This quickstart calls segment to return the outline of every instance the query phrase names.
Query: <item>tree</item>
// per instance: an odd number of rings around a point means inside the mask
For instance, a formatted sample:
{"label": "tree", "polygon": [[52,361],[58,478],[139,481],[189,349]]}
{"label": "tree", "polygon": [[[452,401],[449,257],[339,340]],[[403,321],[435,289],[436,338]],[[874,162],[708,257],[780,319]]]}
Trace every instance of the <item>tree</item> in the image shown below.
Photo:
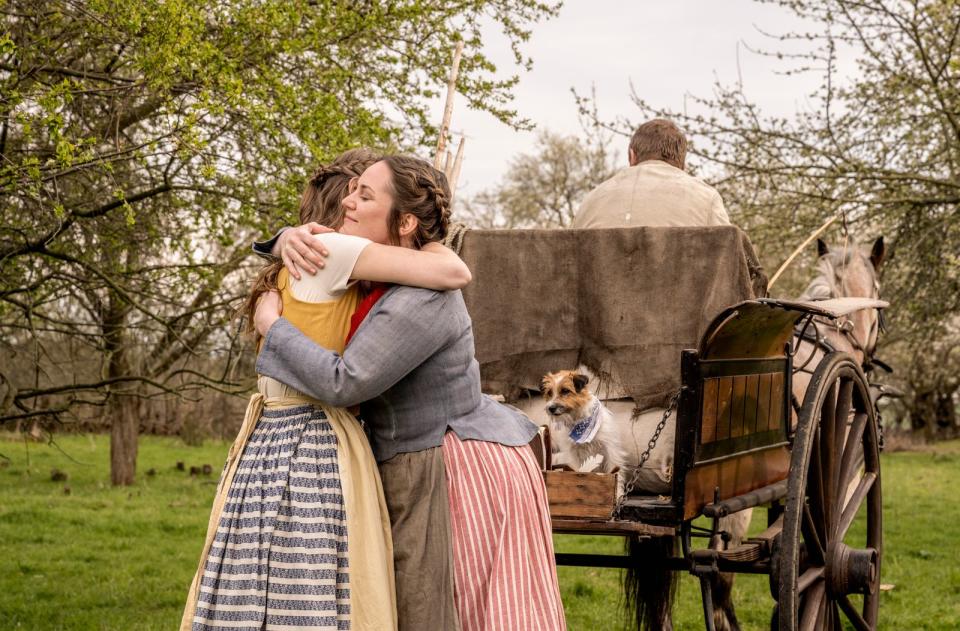
{"label": "tree", "polygon": [[480,193],[465,203],[465,216],[470,224],[483,228],[499,228],[568,227],[584,196],[600,183],[612,176],[617,169],[616,155],[607,148],[607,140],[596,136],[585,139],[544,131],[539,134],[533,153],[516,155],[510,162],[506,175],[501,183],[493,188]]}
{"label": "tree", "polygon": [[942,335],[927,341],[922,350],[903,362],[908,368],[904,377],[908,387],[906,401],[911,431],[929,441],[957,438],[960,434],[960,420],[958,412],[960,387],[960,320],[956,320],[946,326]]}
{"label": "tree", "polygon": [[526,124],[508,106],[516,76],[499,77],[481,50],[480,19],[499,21],[521,67],[528,64],[518,49],[533,23],[556,12],[552,4],[531,0],[366,2],[207,0],[62,0],[39,3],[29,0],[0,0],[3,29],[0,41],[0,342],[4,356],[0,422],[44,418],[67,420],[85,410],[106,408],[112,427],[112,476],[114,484],[130,484],[134,478],[138,419],[130,404],[139,397],[177,394],[199,388],[244,389],[232,376],[240,348],[229,324],[235,299],[243,293],[250,236],[292,219],[300,188],[311,165],[355,145],[414,148],[431,145],[435,131],[427,121],[428,104],[444,81],[453,40],[464,38],[468,51],[461,63],[459,88],[470,104],[514,125]]}
{"label": "tree", "polygon": [[[883,293],[891,301],[890,330],[882,351],[900,358],[901,374],[914,374],[914,359],[924,353],[930,339],[958,342],[956,327],[947,326],[960,312],[960,4],[954,0],[920,0],[905,2],[890,0],[775,0],[813,26],[811,32],[789,33],[774,38],[776,50],[759,52],[786,60],[789,72],[819,72],[823,78],[818,89],[808,97],[809,108],[791,117],[767,116],[748,98],[741,85],[716,86],[713,96],[688,99],[684,113],[655,107],[639,95],[634,96],[642,116],[665,116],[676,120],[694,139],[693,155],[711,175],[736,221],[746,229],[774,270],[789,251],[829,217],[842,212],[852,233],[870,238],[883,233],[894,245],[884,271]],[[846,76],[837,68],[840,50],[856,58],[856,72]],[[923,369],[929,383],[947,383]],[[798,286],[799,269],[793,271],[794,282],[776,289]],[[627,133],[623,125],[609,122],[605,127]],[[947,364],[929,367],[942,376]],[[799,42],[807,52],[788,53]],[[589,107],[589,99],[581,99],[581,107]]]}

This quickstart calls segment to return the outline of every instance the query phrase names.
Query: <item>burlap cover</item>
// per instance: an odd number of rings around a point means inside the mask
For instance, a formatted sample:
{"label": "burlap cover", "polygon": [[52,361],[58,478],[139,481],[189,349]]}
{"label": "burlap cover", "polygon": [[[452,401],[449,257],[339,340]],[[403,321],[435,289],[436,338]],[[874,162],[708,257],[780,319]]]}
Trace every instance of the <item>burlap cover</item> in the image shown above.
{"label": "burlap cover", "polygon": [[464,238],[461,254],[473,273],[473,282],[463,292],[472,319],[484,390],[512,398],[523,388],[536,388],[542,376],[548,372],[584,364],[603,378],[610,392],[632,397],[641,409],[660,406],[679,385],[680,351],[696,347],[701,333],[721,309],[750,298],[765,291],[766,281],[752,246],[738,228],[729,226],[712,228],[628,228],[624,229],[469,231]]}

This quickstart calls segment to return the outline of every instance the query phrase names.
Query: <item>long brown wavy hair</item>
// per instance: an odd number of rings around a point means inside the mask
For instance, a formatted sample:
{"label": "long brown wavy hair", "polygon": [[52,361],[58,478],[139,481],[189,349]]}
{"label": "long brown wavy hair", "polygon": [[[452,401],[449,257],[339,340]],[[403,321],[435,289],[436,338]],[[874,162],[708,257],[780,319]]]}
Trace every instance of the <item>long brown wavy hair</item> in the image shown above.
{"label": "long brown wavy hair", "polygon": [[[380,156],[371,150],[364,148],[358,148],[345,151],[329,164],[320,166],[309,179],[302,194],[299,207],[299,219],[301,224],[313,222],[338,230],[343,223],[345,212],[341,205],[342,200],[350,193],[350,182],[370,166],[380,160]],[[239,314],[246,322],[246,332],[255,332],[254,317],[258,301],[264,293],[277,289],[277,276],[284,266],[280,260],[267,264],[259,273],[253,284],[250,292],[240,309]]]}

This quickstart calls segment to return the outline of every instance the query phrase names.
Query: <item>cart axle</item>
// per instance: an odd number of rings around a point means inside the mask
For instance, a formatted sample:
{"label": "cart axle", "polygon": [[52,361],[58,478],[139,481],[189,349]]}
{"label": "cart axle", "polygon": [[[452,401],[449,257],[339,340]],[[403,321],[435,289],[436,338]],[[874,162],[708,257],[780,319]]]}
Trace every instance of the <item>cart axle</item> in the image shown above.
{"label": "cart axle", "polygon": [[828,589],[835,595],[842,595],[854,593],[863,594],[874,594],[876,589],[879,555],[877,550],[873,548],[858,549],[850,547],[840,541],[829,547],[828,553],[826,577]]}

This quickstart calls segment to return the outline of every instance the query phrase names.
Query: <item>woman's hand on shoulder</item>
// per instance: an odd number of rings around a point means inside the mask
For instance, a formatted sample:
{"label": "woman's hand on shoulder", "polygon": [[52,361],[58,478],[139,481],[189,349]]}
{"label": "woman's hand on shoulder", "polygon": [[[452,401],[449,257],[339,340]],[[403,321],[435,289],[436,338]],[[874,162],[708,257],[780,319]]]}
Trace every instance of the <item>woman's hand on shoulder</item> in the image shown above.
{"label": "woman's hand on shoulder", "polygon": [[291,275],[299,281],[301,277],[301,269],[312,275],[325,266],[324,260],[329,254],[321,240],[314,238],[314,235],[336,232],[332,229],[314,222],[305,224],[285,230],[278,238],[274,253],[280,257]]}
{"label": "woman's hand on shoulder", "polygon": [[282,311],[282,300],[278,291],[268,291],[263,294],[258,301],[254,319],[254,324],[257,331],[260,336],[265,337],[267,332],[276,321],[281,317]]}

